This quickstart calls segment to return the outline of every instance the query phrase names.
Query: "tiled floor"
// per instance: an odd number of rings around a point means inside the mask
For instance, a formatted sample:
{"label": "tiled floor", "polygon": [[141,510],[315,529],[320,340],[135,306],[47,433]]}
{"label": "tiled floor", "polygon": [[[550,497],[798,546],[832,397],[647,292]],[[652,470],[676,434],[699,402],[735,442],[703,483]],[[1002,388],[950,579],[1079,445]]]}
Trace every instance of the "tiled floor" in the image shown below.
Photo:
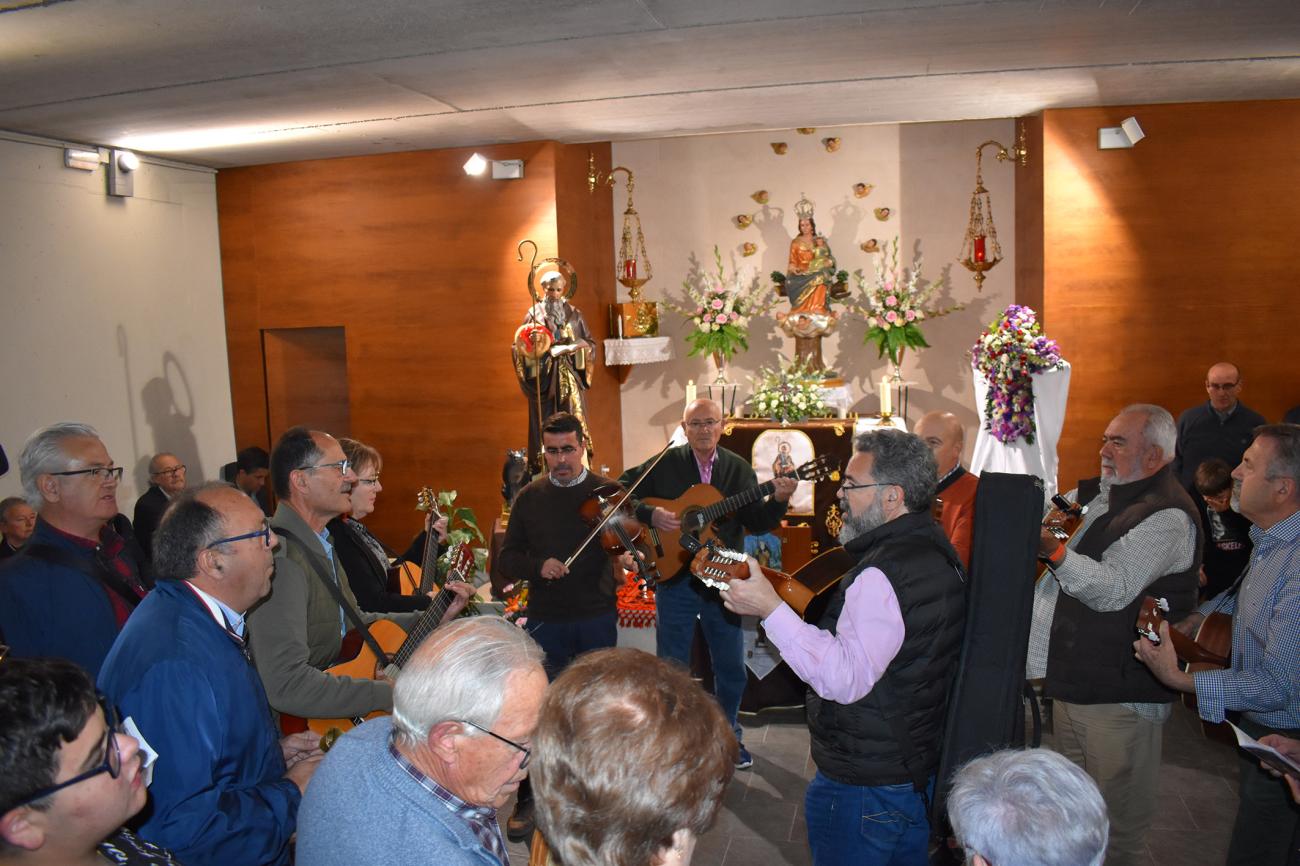
{"label": "tiled floor", "polygon": [[[810,865],[803,811],[803,792],[814,771],[809,753],[808,734],[800,712],[771,711],[744,719],[746,744],[756,759],[752,770],[737,772],[714,828],[699,841],[693,862],[696,866]],[[1151,866],[1214,866],[1223,862],[1237,803],[1237,760],[1234,748],[1202,738],[1193,713],[1178,705],[1164,730],[1162,794],[1150,836],[1149,853]],[[528,853],[524,845],[510,844],[509,852],[513,866],[526,865]]]}

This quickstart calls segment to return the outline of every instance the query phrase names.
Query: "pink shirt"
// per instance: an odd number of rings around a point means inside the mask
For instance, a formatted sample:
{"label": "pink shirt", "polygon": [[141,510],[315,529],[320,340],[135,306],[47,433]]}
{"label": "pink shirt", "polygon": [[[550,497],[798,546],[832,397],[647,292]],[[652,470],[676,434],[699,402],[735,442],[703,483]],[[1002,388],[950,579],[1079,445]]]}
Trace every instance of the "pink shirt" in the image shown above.
{"label": "pink shirt", "polygon": [[701,461],[696,453],[692,452],[695,458],[702,484],[711,484],[711,479],[712,471],[717,460],[717,452],[716,448],[710,457],[707,461]]}
{"label": "pink shirt", "polygon": [[852,703],[866,696],[883,675],[902,645],[905,631],[898,600],[889,581],[881,570],[870,566],[859,574],[846,592],[844,605],[833,633],[804,622],[784,601],[763,623],[766,633],[793,671],[824,699],[843,704]]}

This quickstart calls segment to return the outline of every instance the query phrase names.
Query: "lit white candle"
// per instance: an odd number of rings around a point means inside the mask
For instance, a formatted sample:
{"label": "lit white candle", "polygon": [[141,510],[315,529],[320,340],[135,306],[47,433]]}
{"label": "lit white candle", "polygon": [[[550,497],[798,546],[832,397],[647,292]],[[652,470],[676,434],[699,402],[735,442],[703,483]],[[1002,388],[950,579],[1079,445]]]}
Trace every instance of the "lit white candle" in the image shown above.
{"label": "lit white candle", "polygon": [[686,403],[689,404],[693,402],[697,399],[697,388],[693,380],[689,380],[686,386],[685,395]]}
{"label": "lit white candle", "polygon": [[891,388],[890,381],[888,375],[881,378],[879,395],[882,417],[889,417],[892,413]]}

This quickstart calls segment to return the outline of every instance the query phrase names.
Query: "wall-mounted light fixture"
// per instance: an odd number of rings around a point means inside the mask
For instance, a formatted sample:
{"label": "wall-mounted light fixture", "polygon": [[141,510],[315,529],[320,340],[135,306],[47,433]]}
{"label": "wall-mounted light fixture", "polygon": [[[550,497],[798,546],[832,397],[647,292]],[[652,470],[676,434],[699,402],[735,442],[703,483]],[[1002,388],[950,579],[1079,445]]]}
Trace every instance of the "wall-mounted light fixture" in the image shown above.
{"label": "wall-mounted light fixture", "polygon": [[140,167],[140,160],[133,152],[126,150],[110,150],[108,177],[108,192],[109,196],[126,197],[133,196],[133,188],[134,172]]}
{"label": "wall-mounted light fixture", "polygon": [[465,173],[472,176],[481,176],[491,166],[491,177],[498,180],[505,179],[522,179],[524,175],[524,161],[520,159],[510,160],[489,160],[475,151],[463,166]]}
{"label": "wall-mounted light fixture", "polygon": [[1144,132],[1135,117],[1130,116],[1122,121],[1121,125],[1117,127],[1104,127],[1098,129],[1098,149],[1112,149],[1131,148],[1139,141],[1146,137]]}
{"label": "wall-mounted light fixture", "polygon": [[95,171],[104,160],[101,156],[101,152],[97,149],[91,148],[65,147],[65,167],[87,171]]}

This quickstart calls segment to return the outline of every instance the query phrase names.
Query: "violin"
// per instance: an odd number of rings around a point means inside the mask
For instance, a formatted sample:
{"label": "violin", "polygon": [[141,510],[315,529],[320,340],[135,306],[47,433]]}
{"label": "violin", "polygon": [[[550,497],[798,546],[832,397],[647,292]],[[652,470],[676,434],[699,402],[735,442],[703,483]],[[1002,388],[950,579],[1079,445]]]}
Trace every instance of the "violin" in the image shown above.
{"label": "violin", "polygon": [[649,562],[636,544],[644,532],[644,526],[636,517],[623,487],[616,483],[612,482],[596,488],[591,496],[579,506],[579,515],[587,524],[599,529],[600,546],[612,557],[619,557],[625,552],[632,555],[643,590],[649,585],[650,581],[659,579],[655,566]]}

